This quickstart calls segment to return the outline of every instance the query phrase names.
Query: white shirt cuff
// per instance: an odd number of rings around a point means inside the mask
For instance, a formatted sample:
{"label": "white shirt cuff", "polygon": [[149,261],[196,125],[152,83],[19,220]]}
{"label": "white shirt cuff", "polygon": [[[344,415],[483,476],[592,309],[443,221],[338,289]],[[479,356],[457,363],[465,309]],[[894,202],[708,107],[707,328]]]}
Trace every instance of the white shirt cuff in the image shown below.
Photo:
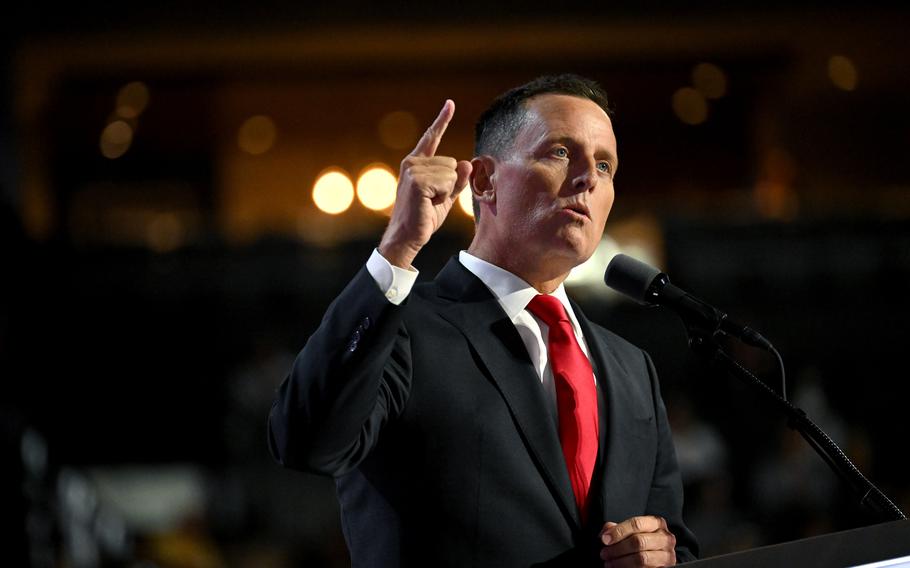
{"label": "white shirt cuff", "polygon": [[379,253],[378,248],[374,250],[366,265],[367,270],[376,282],[380,290],[390,302],[396,305],[400,305],[408,295],[416,281],[419,272],[415,269],[405,269],[392,265]]}

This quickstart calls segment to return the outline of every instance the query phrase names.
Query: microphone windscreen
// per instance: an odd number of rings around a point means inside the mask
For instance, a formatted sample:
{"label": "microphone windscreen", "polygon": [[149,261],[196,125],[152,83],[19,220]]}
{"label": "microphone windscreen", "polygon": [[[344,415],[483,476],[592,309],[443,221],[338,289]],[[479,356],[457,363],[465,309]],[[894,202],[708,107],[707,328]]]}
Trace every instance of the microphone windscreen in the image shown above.
{"label": "microphone windscreen", "polygon": [[641,303],[647,303],[646,295],[654,279],[661,274],[660,270],[646,263],[624,254],[617,254],[610,262],[605,273],[604,280],[607,286]]}

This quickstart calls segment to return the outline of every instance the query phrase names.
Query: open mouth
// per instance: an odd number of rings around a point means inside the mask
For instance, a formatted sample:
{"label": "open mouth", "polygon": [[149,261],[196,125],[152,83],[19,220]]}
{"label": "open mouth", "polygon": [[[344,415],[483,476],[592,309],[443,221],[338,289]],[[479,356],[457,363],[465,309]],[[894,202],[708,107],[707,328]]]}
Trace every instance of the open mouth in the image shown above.
{"label": "open mouth", "polygon": [[571,203],[564,206],[562,210],[567,210],[582,216],[590,220],[590,212],[588,208],[585,204],[581,203]]}

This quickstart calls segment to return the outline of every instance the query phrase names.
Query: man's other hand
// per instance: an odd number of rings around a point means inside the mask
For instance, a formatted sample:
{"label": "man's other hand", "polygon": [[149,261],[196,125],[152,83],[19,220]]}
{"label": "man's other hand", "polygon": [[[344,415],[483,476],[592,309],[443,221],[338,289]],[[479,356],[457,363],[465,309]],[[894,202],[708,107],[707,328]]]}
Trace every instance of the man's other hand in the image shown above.
{"label": "man's other hand", "polygon": [[416,255],[443,223],[462,189],[467,185],[472,166],[470,162],[436,154],[444,133],[454,114],[455,106],[453,100],[446,100],[438,116],[422,136],[413,151],[404,158],[401,164],[396,200],[390,221],[379,245],[379,251],[392,265],[409,269]]}
{"label": "man's other hand", "polygon": [[660,567],[677,565],[675,552],[676,538],[669,530],[666,522],[663,518],[654,516],[637,516],[619,523],[607,522],[600,533],[601,541],[604,545],[600,555],[605,567],[614,568],[641,567]]}

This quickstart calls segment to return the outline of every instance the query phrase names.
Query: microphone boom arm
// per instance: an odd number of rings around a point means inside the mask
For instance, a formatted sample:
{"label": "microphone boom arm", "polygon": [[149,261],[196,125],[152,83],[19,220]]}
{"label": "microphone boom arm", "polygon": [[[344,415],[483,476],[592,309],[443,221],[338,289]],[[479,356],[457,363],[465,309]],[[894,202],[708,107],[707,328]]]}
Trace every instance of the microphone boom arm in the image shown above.
{"label": "microphone boom arm", "polygon": [[770,351],[773,349],[771,343],[757,331],[749,327],[733,321],[726,313],[670,284],[670,279],[666,274],[661,272],[652,281],[645,295],[645,302],[653,304],[662,304],[674,307],[689,331],[706,331],[713,334],[719,331],[738,338],[744,343]]}
{"label": "microphone boom arm", "polygon": [[727,372],[762,394],[787,417],[788,426],[797,431],[847,485],[858,499],[858,503],[870,510],[883,521],[907,520],[905,513],[870,481],[863,474],[852,462],[832,439],[799,408],[794,406],[726,353],[715,340],[715,333],[700,333],[689,326],[690,346],[694,352],[709,361],[720,364]]}
{"label": "microphone boom arm", "polygon": [[738,338],[744,343],[773,352],[781,364],[782,378],[784,370],[781,357],[768,340],[755,330],[732,321],[725,313],[671,284],[668,275],[648,264],[624,254],[617,254],[608,265],[604,278],[606,285],[641,303],[652,305],[664,305],[674,309],[684,322],[689,338],[689,344],[693,351],[709,361],[719,363],[728,372],[765,396],[788,418],[788,425],[799,432],[828,465],[841,477],[859,498],[859,503],[867,507],[880,517],[889,520],[903,520],[907,518],[903,512],[862,474],[831,438],[807,417],[806,413],[787,401],[783,377],[780,395],[724,352],[717,341],[718,337],[726,335]]}

